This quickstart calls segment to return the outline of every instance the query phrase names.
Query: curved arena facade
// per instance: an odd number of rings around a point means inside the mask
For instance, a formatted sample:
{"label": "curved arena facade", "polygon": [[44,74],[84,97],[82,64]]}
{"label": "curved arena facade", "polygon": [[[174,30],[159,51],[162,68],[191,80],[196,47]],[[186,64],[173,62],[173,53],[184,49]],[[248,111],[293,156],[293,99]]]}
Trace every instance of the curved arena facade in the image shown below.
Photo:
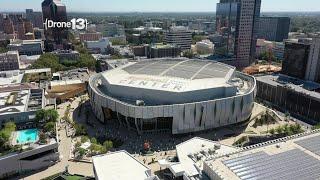
{"label": "curved arena facade", "polygon": [[136,62],[131,62],[127,65],[92,76],[89,81],[89,94],[92,107],[94,112],[99,120],[105,123],[109,121],[115,121],[124,126],[139,133],[159,131],[169,131],[173,134],[181,134],[206,130],[239,123],[247,120],[250,118],[254,104],[254,100],[256,93],[256,81],[254,77],[246,75],[236,71],[234,67],[213,61],[194,60],[186,59],[155,59]]}

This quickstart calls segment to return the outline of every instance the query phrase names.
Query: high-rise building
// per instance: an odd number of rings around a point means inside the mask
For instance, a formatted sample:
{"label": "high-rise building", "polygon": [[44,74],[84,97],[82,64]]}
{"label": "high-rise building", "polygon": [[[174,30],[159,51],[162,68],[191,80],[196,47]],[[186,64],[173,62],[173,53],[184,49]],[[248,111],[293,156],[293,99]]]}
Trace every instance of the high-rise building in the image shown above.
{"label": "high-rise building", "polygon": [[288,17],[260,17],[258,25],[258,38],[263,39],[265,39],[271,41],[281,42],[285,39],[288,39],[289,30],[290,26],[290,18]]}
{"label": "high-rise building", "polygon": [[284,61],[283,59],[282,68],[282,74],[301,79],[304,79],[307,69],[307,67],[309,56],[311,46],[310,42],[299,42],[287,41],[285,44]]}
{"label": "high-rise building", "polygon": [[6,17],[3,21],[3,29],[4,33],[9,34],[14,34],[14,27],[13,23],[9,17]]}
{"label": "high-rise building", "polygon": [[43,27],[43,21],[42,12],[34,12],[33,9],[26,9],[26,19],[30,21],[31,21],[31,22],[35,28],[36,27],[42,29]]}
{"label": "high-rise building", "polygon": [[17,34],[17,38],[23,40],[25,39],[25,34],[26,34],[25,30],[25,26],[24,21],[21,20],[17,25],[17,30],[16,28]]}
{"label": "high-rise building", "polygon": [[0,54],[0,71],[1,71],[18,70],[20,62],[19,55],[18,51],[7,51],[9,52]]}
{"label": "high-rise building", "polygon": [[1,12],[0,14],[0,31],[3,31],[3,26],[4,16]]}
{"label": "high-rise building", "polygon": [[14,25],[17,25],[20,20],[24,18],[23,14],[17,13],[11,13],[6,16],[9,17],[12,21]]}
{"label": "high-rise building", "polygon": [[250,65],[250,64],[255,56],[255,52],[257,35],[257,26],[260,15],[261,0],[220,0],[220,3],[217,4],[216,15],[216,29],[219,35],[223,36],[223,42],[220,46],[216,47],[216,54],[217,54],[226,59],[226,63],[234,65],[238,67],[244,67]]}
{"label": "high-rise building", "polygon": [[313,81],[316,82],[320,83],[320,38],[318,37],[314,37],[312,41],[312,42],[308,59],[307,67],[305,76],[305,80]]}
{"label": "high-rise building", "polygon": [[177,46],[181,48],[181,50],[186,50],[191,49],[192,39],[192,32],[187,29],[189,28],[182,26],[172,26],[165,34],[165,42],[168,44],[172,44]]}
{"label": "high-rise building", "polygon": [[[67,18],[66,7],[60,0],[44,0],[42,3],[42,10],[44,23],[47,20],[51,20],[55,22],[67,22]],[[65,28],[49,28],[45,31],[46,43],[46,50],[48,51],[52,51],[53,49],[53,43],[58,44],[62,44],[67,40],[68,34],[68,30]]]}
{"label": "high-rise building", "polygon": [[25,19],[21,19],[18,23],[16,27],[17,27],[16,32],[17,30],[17,38],[23,40],[34,40],[34,33],[33,26],[31,22]]}

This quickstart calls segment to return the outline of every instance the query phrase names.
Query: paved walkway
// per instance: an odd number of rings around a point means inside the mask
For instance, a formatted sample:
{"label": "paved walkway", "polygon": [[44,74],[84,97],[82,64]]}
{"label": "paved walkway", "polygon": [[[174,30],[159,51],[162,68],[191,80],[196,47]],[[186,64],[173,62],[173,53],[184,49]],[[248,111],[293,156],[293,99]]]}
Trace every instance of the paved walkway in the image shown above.
{"label": "paved walkway", "polygon": [[[69,172],[69,173],[74,174],[78,174],[88,176],[94,176],[92,164],[86,163],[73,162],[69,161],[69,156],[71,145],[71,138],[66,136],[65,124],[61,124],[59,121],[58,126],[61,127],[59,133],[58,131],[60,141],[59,146],[59,151],[61,156],[62,154],[62,160],[56,164],[42,171],[24,178],[21,179],[30,180],[38,180],[64,171],[66,166],[68,166]],[[69,103],[65,103],[58,106],[58,110],[60,117],[63,117],[66,108]],[[75,107],[78,102],[79,104],[79,100],[77,98],[77,100],[73,102],[71,107]]]}

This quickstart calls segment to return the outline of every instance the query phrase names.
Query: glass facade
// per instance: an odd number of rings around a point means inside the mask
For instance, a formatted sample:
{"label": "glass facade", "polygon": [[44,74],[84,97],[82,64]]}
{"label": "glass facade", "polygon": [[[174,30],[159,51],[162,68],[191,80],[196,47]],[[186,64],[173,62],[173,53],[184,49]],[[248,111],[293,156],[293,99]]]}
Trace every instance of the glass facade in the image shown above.
{"label": "glass facade", "polygon": [[218,34],[222,36],[223,38],[223,42],[219,45],[221,46],[216,47],[216,53],[220,55],[231,57],[235,56],[236,54],[237,42],[239,29],[240,11],[240,7],[241,9],[240,3],[236,2],[233,2],[229,3],[219,3],[217,4],[216,17],[216,26]]}

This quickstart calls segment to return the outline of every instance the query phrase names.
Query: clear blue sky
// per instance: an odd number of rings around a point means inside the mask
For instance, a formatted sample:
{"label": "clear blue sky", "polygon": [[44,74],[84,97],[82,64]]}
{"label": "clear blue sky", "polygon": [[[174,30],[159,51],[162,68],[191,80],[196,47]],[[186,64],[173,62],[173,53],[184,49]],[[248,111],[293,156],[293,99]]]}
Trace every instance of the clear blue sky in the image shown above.
{"label": "clear blue sky", "polygon": [[[161,12],[210,12],[215,11],[218,0],[62,0],[67,6],[68,11],[100,12],[148,12],[152,11]],[[266,12],[267,11],[320,11],[320,0],[262,0],[262,11]],[[23,11],[27,8],[31,8],[37,10],[41,10],[41,4],[42,0],[0,0],[0,11]]]}

